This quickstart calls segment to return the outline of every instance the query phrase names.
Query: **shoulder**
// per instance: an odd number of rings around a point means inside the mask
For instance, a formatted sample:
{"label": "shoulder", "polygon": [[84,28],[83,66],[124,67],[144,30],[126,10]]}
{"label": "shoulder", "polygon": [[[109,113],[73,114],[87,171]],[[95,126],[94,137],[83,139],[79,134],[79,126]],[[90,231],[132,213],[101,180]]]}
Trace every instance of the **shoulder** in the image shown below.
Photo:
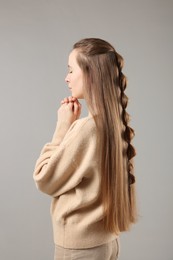
{"label": "shoulder", "polygon": [[81,132],[88,133],[89,129],[91,132],[91,130],[95,131],[96,129],[96,125],[93,117],[92,116],[89,116],[85,117],[78,119],[75,121],[74,122],[69,129],[69,132],[80,132],[81,130],[83,131]]}

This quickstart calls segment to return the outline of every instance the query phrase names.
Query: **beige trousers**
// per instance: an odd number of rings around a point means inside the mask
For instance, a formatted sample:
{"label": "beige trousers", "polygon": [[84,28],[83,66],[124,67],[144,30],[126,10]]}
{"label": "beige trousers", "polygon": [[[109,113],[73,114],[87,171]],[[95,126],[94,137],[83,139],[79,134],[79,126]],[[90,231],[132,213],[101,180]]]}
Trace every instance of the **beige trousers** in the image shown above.
{"label": "beige trousers", "polygon": [[111,242],[96,247],[84,249],[69,249],[65,248],[55,245],[55,251],[54,260],[117,260],[119,256],[120,250],[120,248],[119,237]]}

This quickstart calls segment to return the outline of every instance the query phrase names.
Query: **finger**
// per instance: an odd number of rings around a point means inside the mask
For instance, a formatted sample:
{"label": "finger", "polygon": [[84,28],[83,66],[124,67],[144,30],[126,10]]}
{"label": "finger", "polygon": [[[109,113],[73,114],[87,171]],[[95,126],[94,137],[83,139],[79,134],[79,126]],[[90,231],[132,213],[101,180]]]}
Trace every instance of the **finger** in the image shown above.
{"label": "finger", "polygon": [[74,100],[75,99],[71,96],[68,97],[69,102],[73,102]]}
{"label": "finger", "polygon": [[64,103],[68,103],[69,101],[67,97],[63,99]]}
{"label": "finger", "polygon": [[76,101],[73,103],[76,103],[80,108],[81,106],[81,104],[78,100],[77,98]]}
{"label": "finger", "polygon": [[77,98],[72,96],[72,100],[74,101],[77,101]]}
{"label": "finger", "polygon": [[77,98],[74,102],[75,103],[78,105],[82,105],[81,104],[78,100]]}
{"label": "finger", "polygon": [[74,107],[74,103],[73,102],[69,102],[68,105],[68,106],[72,111]]}
{"label": "finger", "polygon": [[76,102],[74,101],[78,102],[77,98],[73,97],[74,96],[70,96],[65,98],[61,101],[61,104],[72,102]]}
{"label": "finger", "polygon": [[74,111],[73,109],[74,115],[76,115],[78,114],[78,106],[76,102],[74,102]]}
{"label": "finger", "polygon": [[79,102],[78,109],[78,113],[81,113],[82,106]]}
{"label": "finger", "polygon": [[77,116],[78,115],[81,108],[80,103],[79,104],[76,102],[74,102],[74,114]]}

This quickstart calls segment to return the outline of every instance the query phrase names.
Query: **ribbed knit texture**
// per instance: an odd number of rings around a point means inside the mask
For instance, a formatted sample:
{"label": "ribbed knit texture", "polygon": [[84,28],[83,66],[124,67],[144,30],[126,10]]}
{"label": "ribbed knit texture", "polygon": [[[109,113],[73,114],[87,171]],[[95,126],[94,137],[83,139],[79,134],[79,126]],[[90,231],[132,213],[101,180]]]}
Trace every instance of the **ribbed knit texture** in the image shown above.
{"label": "ribbed knit texture", "polygon": [[91,248],[111,241],[117,237],[115,234],[104,231],[103,226],[103,208],[99,194],[100,180],[99,163],[100,165],[99,147],[97,147],[96,140],[97,134],[94,119],[90,116],[76,120],[70,127],[60,143],[58,141],[61,133],[57,124],[57,126],[51,142],[46,144],[43,148],[39,157],[36,162],[35,168],[33,176],[36,183],[37,188],[48,195],[52,196],[51,213],[55,244],[67,248],[72,248],[76,249],[83,248]]}

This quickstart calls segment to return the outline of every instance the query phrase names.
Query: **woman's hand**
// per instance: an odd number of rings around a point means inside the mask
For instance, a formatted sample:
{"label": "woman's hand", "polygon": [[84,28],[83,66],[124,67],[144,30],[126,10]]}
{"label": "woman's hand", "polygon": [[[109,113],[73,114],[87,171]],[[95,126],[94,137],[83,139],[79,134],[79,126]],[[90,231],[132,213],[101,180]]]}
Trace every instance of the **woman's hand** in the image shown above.
{"label": "woman's hand", "polygon": [[57,126],[52,139],[52,142],[56,143],[58,146],[61,143],[66,133],[73,122],[79,118],[81,111],[81,105],[77,99],[78,98],[71,97],[67,97],[69,98],[65,98],[61,101],[61,105],[57,112],[58,122],[57,121]]}
{"label": "woman's hand", "polygon": [[80,117],[81,111],[81,105],[77,99],[78,98],[73,97],[69,96],[71,97],[65,98],[61,101],[61,106],[58,111],[58,123],[61,124],[69,125],[69,126],[76,120]]}

